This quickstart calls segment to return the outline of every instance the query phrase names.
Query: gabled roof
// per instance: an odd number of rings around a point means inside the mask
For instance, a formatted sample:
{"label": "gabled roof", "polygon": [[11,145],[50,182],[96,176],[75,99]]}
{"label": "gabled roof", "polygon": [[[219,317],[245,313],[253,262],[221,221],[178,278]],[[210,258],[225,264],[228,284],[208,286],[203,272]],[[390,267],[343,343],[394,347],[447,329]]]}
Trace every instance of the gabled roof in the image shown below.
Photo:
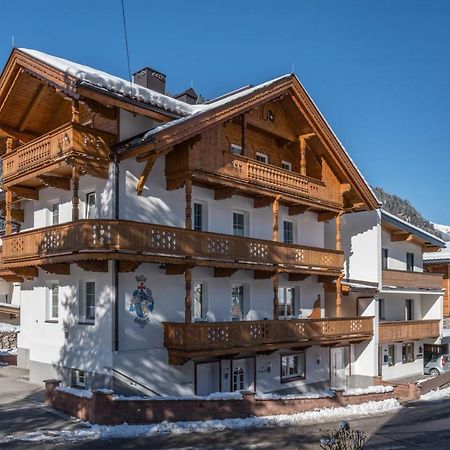
{"label": "gabled roof", "polygon": [[436,236],[422,229],[411,224],[384,210],[381,210],[381,217],[382,223],[391,225],[393,227],[400,230],[411,234],[421,241],[424,245],[434,247],[445,248],[446,244],[445,242]]}

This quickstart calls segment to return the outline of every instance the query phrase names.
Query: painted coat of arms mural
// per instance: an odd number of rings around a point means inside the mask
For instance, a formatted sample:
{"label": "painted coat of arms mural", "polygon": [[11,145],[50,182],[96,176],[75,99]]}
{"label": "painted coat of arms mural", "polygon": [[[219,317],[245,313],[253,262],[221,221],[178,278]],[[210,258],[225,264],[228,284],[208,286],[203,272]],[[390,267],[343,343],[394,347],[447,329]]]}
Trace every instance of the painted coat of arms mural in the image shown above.
{"label": "painted coat of arms mural", "polygon": [[152,295],[152,291],[145,286],[146,278],[142,275],[140,276],[136,276],[136,280],[138,284],[136,289],[133,294],[130,304],[129,311],[136,314],[134,321],[142,328],[149,322],[149,313],[153,310],[154,306],[154,301]]}

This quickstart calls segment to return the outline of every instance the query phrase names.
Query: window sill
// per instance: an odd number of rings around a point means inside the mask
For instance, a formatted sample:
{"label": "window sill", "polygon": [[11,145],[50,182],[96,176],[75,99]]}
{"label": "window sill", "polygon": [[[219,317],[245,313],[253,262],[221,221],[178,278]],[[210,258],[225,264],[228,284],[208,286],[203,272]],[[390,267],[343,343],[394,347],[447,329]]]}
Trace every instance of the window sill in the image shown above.
{"label": "window sill", "polygon": [[95,325],[95,321],[80,321],[79,320],[78,325]]}
{"label": "window sill", "polygon": [[57,319],[48,319],[50,320],[45,320],[45,323],[53,323],[55,324],[59,322]]}
{"label": "window sill", "polygon": [[280,383],[282,384],[294,381],[303,380],[307,379],[306,378],[305,376],[300,376],[300,375],[298,376],[294,376],[287,378],[282,378],[280,379]]}

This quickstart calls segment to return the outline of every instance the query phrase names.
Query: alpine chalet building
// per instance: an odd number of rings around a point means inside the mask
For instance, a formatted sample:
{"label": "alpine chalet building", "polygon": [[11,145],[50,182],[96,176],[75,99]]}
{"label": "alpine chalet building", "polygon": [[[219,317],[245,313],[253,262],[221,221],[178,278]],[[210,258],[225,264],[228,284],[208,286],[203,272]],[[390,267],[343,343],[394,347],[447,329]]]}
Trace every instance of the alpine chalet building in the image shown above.
{"label": "alpine chalet building", "polygon": [[[3,188],[5,192],[6,235],[3,239],[0,276],[11,282],[21,282],[21,325],[18,354],[19,365],[29,367],[31,380],[39,382],[46,378],[61,378],[64,384],[90,388],[132,386],[146,393],[150,391],[166,395],[201,394],[251,389],[266,392],[345,386],[357,367],[363,367],[374,338],[373,313],[369,310],[347,310],[342,292],[344,257],[341,241],[341,216],[377,209],[378,201],[295,75],[287,75],[253,87],[245,87],[203,104],[196,104],[196,93],[191,89],[174,98],[165,94],[165,75],[146,67],[135,74],[133,83],[75,63],[32,50],[14,49],[0,77],[0,145],[3,162]],[[13,223],[21,224],[15,233]]]}

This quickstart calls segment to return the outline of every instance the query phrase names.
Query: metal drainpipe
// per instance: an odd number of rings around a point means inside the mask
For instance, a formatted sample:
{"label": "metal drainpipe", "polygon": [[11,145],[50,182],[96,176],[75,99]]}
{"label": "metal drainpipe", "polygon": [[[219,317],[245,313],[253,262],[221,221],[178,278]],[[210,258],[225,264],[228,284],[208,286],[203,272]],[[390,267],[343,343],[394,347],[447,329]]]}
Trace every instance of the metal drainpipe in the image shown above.
{"label": "metal drainpipe", "polygon": [[[114,296],[113,300],[114,304],[114,351],[118,352],[119,348],[119,262],[117,259],[113,261],[114,283]],[[116,151],[113,155],[114,169],[113,173],[115,196],[114,211],[114,219],[117,220],[119,219],[119,164]]]}

